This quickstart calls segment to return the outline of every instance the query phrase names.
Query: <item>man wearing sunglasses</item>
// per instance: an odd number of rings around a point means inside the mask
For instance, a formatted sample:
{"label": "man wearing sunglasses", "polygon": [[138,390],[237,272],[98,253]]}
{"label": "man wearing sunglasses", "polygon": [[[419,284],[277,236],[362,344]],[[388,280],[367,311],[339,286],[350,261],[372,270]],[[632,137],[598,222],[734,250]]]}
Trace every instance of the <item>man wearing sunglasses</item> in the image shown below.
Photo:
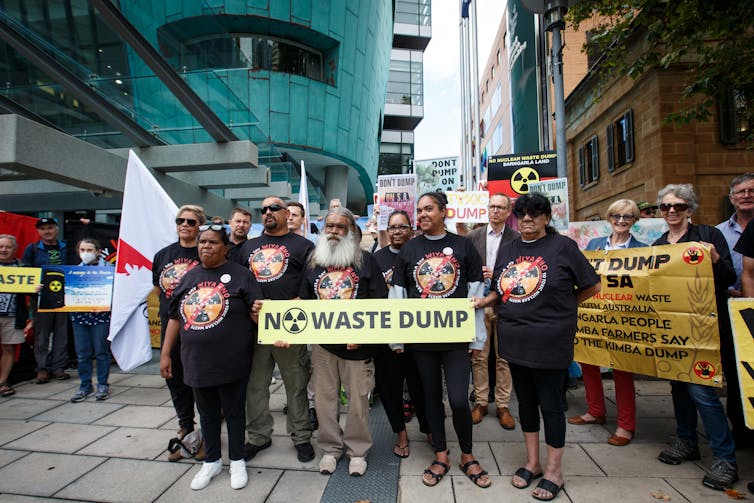
{"label": "man wearing sunglasses", "polygon": [[[173,292],[185,274],[199,264],[198,243],[199,226],[206,222],[206,215],[202,207],[193,205],[183,205],[178,211],[175,219],[178,241],[167,246],[155,254],[152,265],[154,291],[159,297],[159,315],[161,323],[161,346],[165,336],[165,330],[169,321],[168,311]],[[194,417],[194,398],[192,389],[183,382],[183,367],[180,355],[180,340],[171,348],[172,368],[172,376],[166,380],[179,423],[178,439],[181,440],[195,429]],[[181,459],[181,450],[168,454],[168,460],[174,462]],[[195,456],[197,460],[204,460],[204,449],[202,446]]]}
{"label": "man wearing sunglasses", "polygon": [[[246,428],[248,440],[245,446],[245,458],[249,460],[271,445],[273,421],[269,406],[269,386],[275,365],[279,367],[286,389],[288,409],[286,420],[287,431],[291,435],[299,462],[309,462],[316,456],[310,441],[313,429],[309,417],[307,391],[309,376],[309,359],[306,345],[295,345],[285,348],[268,345],[257,345],[254,351],[247,390],[246,413]],[[288,225],[289,212],[286,203],[278,197],[268,197],[262,201],[261,215],[264,231],[262,235],[251,239],[242,245],[240,255],[241,262],[253,272],[261,288],[265,299],[290,300],[297,298],[307,258],[314,246],[310,241],[290,231]]]}

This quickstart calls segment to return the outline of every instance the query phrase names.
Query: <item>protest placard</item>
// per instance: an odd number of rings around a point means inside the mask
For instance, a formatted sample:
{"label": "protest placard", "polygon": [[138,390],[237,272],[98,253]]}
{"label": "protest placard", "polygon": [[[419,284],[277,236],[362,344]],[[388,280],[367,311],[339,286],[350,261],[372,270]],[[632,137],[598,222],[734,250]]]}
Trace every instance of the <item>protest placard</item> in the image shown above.
{"label": "protest placard", "polygon": [[[754,298],[730,298],[728,302],[735,349],[737,369],[743,409],[746,426],[750,429],[754,429]],[[732,397],[728,396],[728,400],[736,399],[739,397]]]}
{"label": "protest placard", "polygon": [[39,296],[39,312],[46,312],[110,311],[111,305],[115,268],[103,266],[42,266],[42,280],[43,286]]}
{"label": "protest placard", "polygon": [[446,225],[453,230],[455,223],[476,223],[480,222],[487,223],[489,220],[488,210],[489,198],[489,193],[485,191],[452,191],[445,193],[448,199],[446,219]]}
{"label": "protest placard", "polygon": [[40,281],[41,273],[41,268],[25,267],[0,267],[0,293],[34,293]]}
{"label": "protest placard", "polygon": [[550,224],[559,231],[568,229],[569,220],[568,205],[568,185],[567,178],[555,178],[542,181],[529,183],[529,193],[539,193],[547,197],[551,204],[552,211]]}
{"label": "protest placard", "polygon": [[417,194],[420,195],[428,192],[441,191],[445,192],[456,190],[461,184],[458,157],[440,158],[414,161],[414,172],[417,176]]}
{"label": "protest placard", "polygon": [[529,193],[529,184],[532,183],[557,177],[557,170],[556,153],[552,151],[535,152],[490,156],[488,160],[488,189],[490,194],[503,193],[514,199],[521,195]]}
{"label": "protest placard", "polygon": [[377,219],[378,230],[386,230],[390,214],[395,210],[403,210],[409,215],[411,222],[412,228],[415,227],[416,217],[416,175],[412,174],[401,174],[399,175],[386,175],[378,176],[377,182],[378,192],[379,215]]}

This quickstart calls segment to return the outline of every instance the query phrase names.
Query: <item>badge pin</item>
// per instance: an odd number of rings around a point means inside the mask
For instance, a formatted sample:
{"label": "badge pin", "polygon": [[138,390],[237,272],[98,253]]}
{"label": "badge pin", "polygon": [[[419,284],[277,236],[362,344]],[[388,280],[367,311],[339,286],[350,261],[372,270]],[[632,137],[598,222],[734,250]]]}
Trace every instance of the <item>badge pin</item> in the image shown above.
{"label": "badge pin", "polygon": [[450,247],[445,247],[442,251],[444,255],[448,256],[453,255],[453,249]]}
{"label": "badge pin", "polygon": [[227,274],[223,274],[220,278],[220,281],[224,284],[226,284],[230,282],[231,280],[231,275],[226,273]]}

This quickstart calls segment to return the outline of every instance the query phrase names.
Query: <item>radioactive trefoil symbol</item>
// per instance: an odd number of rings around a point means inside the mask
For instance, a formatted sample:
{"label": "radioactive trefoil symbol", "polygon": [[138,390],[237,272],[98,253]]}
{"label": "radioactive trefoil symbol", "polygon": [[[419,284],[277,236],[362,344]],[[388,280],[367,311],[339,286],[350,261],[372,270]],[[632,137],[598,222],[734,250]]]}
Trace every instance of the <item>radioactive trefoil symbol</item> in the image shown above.
{"label": "radioactive trefoil symbol", "polygon": [[302,309],[298,308],[291,308],[283,314],[283,327],[288,333],[297,334],[303,331],[306,327],[308,323],[308,318]]}
{"label": "radioactive trefoil symbol", "polygon": [[540,180],[538,172],[529,166],[520,168],[514,172],[510,183],[513,190],[519,194],[525,194],[529,193],[529,183],[536,182]]}

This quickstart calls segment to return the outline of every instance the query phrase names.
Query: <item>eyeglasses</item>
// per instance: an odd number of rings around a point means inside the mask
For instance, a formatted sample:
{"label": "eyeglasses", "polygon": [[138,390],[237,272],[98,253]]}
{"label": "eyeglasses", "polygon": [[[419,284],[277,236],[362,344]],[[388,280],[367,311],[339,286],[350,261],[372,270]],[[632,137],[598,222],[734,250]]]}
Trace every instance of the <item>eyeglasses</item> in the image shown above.
{"label": "eyeglasses", "polygon": [[683,212],[689,209],[689,205],[685,203],[674,203],[670,204],[666,203],[662,203],[658,206],[661,212],[668,212],[672,208],[677,212]]}
{"label": "eyeglasses", "polygon": [[545,214],[543,210],[529,208],[527,209],[514,209],[513,212],[514,216],[520,219],[523,218],[527,214],[533,219]]}
{"label": "eyeglasses", "polygon": [[608,217],[612,220],[618,222],[622,220],[623,221],[629,222],[634,220],[634,216],[629,214],[622,215],[618,214],[612,214]]}
{"label": "eyeglasses", "polygon": [[203,225],[199,226],[199,231],[202,232],[209,230],[217,231],[221,231],[225,229],[223,224],[205,224],[207,225]]}
{"label": "eyeglasses", "polygon": [[195,227],[198,223],[199,222],[195,219],[178,217],[175,220],[176,225],[182,225],[185,223],[192,227]]}
{"label": "eyeglasses", "polygon": [[510,209],[506,206],[490,205],[488,207],[490,211],[504,211]]}
{"label": "eyeglasses", "polygon": [[403,224],[401,225],[391,225],[387,227],[387,231],[390,232],[396,232],[400,231],[403,232],[408,230],[412,227],[409,225]]}
{"label": "eyeglasses", "polygon": [[743,196],[747,196],[754,195],[754,189],[749,188],[747,189],[742,189],[734,191],[731,192],[731,194],[738,197]]}
{"label": "eyeglasses", "polygon": [[283,209],[284,209],[284,207],[280,205],[276,204],[272,204],[268,206],[263,206],[261,209],[261,214],[264,214],[268,212],[268,210],[272,212],[277,212]]}

